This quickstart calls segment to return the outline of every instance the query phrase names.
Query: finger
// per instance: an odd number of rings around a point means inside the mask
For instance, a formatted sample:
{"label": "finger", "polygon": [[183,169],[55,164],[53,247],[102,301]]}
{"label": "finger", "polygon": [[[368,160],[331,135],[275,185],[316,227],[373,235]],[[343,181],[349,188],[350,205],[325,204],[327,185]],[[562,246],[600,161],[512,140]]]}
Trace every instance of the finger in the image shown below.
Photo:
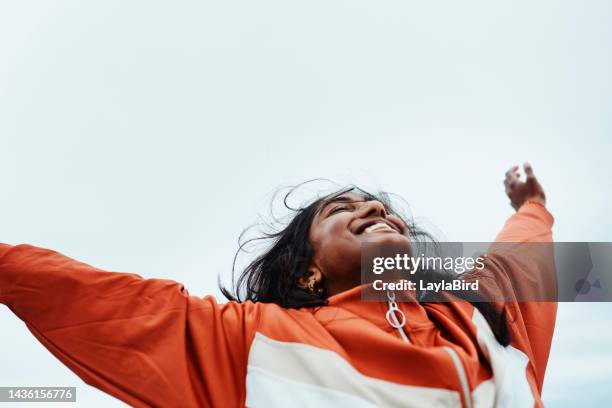
{"label": "finger", "polygon": [[523,165],[525,173],[528,179],[535,178],[535,177],[532,166],[528,163],[527,162]]}
{"label": "finger", "polygon": [[506,171],[505,175],[507,176],[515,172],[519,168],[517,167],[519,166],[515,165],[513,166],[509,169]]}
{"label": "finger", "polygon": [[518,165],[514,165],[505,173],[506,177],[507,177],[513,173],[515,173],[519,167]]}
{"label": "finger", "polygon": [[519,180],[519,179],[516,173],[506,174],[506,180],[505,178],[506,183],[511,184],[517,183]]}
{"label": "finger", "polygon": [[509,185],[513,185],[519,182],[519,178],[520,174],[515,170],[515,167],[511,168],[506,174],[506,181]]}
{"label": "finger", "polygon": [[505,190],[506,194],[510,194],[512,191],[516,186],[518,182],[518,181],[515,177],[511,176],[508,176],[504,181]]}

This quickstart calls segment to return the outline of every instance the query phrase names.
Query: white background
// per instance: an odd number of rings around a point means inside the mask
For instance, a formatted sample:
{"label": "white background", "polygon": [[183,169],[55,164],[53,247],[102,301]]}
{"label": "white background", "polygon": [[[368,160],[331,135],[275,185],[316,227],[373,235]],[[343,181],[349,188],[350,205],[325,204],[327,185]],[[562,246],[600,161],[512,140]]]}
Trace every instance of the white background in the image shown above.
{"label": "white background", "polygon": [[[611,88],[612,11],[609,1],[416,2],[396,1],[353,1],[93,2],[80,0],[53,2],[0,2],[0,242],[27,243],[54,249],[98,267],[181,281],[192,295],[217,294],[216,276],[228,279],[238,234],[266,210],[271,194],[280,186],[320,176],[378,187],[401,194],[410,204],[414,217],[424,217],[451,241],[490,241],[512,211],[502,189],[503,172],[512,164],[530,161],[546,190],[550,209],[556,219],[554,234],[558,241],[612,241],[610,216]],[[605,406],[612,397],[612,304],[562,304],[543,393],[549,407]],[[88,386],[57,361],[4,306],[0,311],[0,385],[78,386],[78,406],[122,406],[119,401]]]}

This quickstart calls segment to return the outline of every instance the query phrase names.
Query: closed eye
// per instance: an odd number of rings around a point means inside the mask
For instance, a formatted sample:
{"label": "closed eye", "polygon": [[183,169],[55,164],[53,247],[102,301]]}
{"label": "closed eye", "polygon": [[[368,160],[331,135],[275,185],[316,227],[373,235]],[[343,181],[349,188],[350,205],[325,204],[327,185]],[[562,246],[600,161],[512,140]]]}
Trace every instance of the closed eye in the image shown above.
{"label": "closed eye", "polygon": [[349,211],[351,208],[347,205],[339,205],[335,207],[327,214],[330,215],[338,212],[345,211]]}

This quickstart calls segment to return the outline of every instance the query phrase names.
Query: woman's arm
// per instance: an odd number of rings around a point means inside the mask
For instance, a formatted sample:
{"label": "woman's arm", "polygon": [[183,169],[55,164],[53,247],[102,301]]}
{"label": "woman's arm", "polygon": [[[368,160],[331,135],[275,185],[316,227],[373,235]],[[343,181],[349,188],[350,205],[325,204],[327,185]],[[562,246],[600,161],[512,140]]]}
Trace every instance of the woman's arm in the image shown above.
{"label": "woman's arm", "polygon": [[180,283],[162,279],[146,279],[134,274],[103,271],[50,250],[27,245],[10,246],[0,243],[0,301],[15,313],[46,348],[87,383],[134,406],[239,406],[244,400],[244,376],[246,372],[246,353],[253,336],[256,309],[252,303],[218,305],[213,297],[200,298],[189,295]]}
{"label": "woman's arm", "polygon": [[512,344],[527,354],[534,367],[536,386],[541,390],[554,330],[557,307],[555,300],[556,290],[554,257],[552,247],[552,227],[555,220],[545,207],[546,201],[544,191],[535,176],[531,167],[527,163],[524,168],[528,178],[523,182],[519,180],[516,166],[508,171],[504,182],[508,196],[517,212],[508,219],[488,251],[489,257],[486,278],[494,282],[499,291],[497,296],[506,301],[512,333]]}

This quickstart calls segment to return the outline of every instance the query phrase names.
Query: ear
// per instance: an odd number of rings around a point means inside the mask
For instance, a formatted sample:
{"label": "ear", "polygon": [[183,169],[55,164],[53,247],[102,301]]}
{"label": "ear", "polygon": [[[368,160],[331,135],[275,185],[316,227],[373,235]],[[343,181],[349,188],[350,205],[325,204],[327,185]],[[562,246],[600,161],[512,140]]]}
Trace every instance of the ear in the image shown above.
{"label": "ear", "polygon": [[308,270],[305,276],[301,277],[298,282],[300,287],[304,289],[308,288],[309,282],[315,280],[314,284],[321,282],[323,276],[321,271],[318,266],[312,265]]}

